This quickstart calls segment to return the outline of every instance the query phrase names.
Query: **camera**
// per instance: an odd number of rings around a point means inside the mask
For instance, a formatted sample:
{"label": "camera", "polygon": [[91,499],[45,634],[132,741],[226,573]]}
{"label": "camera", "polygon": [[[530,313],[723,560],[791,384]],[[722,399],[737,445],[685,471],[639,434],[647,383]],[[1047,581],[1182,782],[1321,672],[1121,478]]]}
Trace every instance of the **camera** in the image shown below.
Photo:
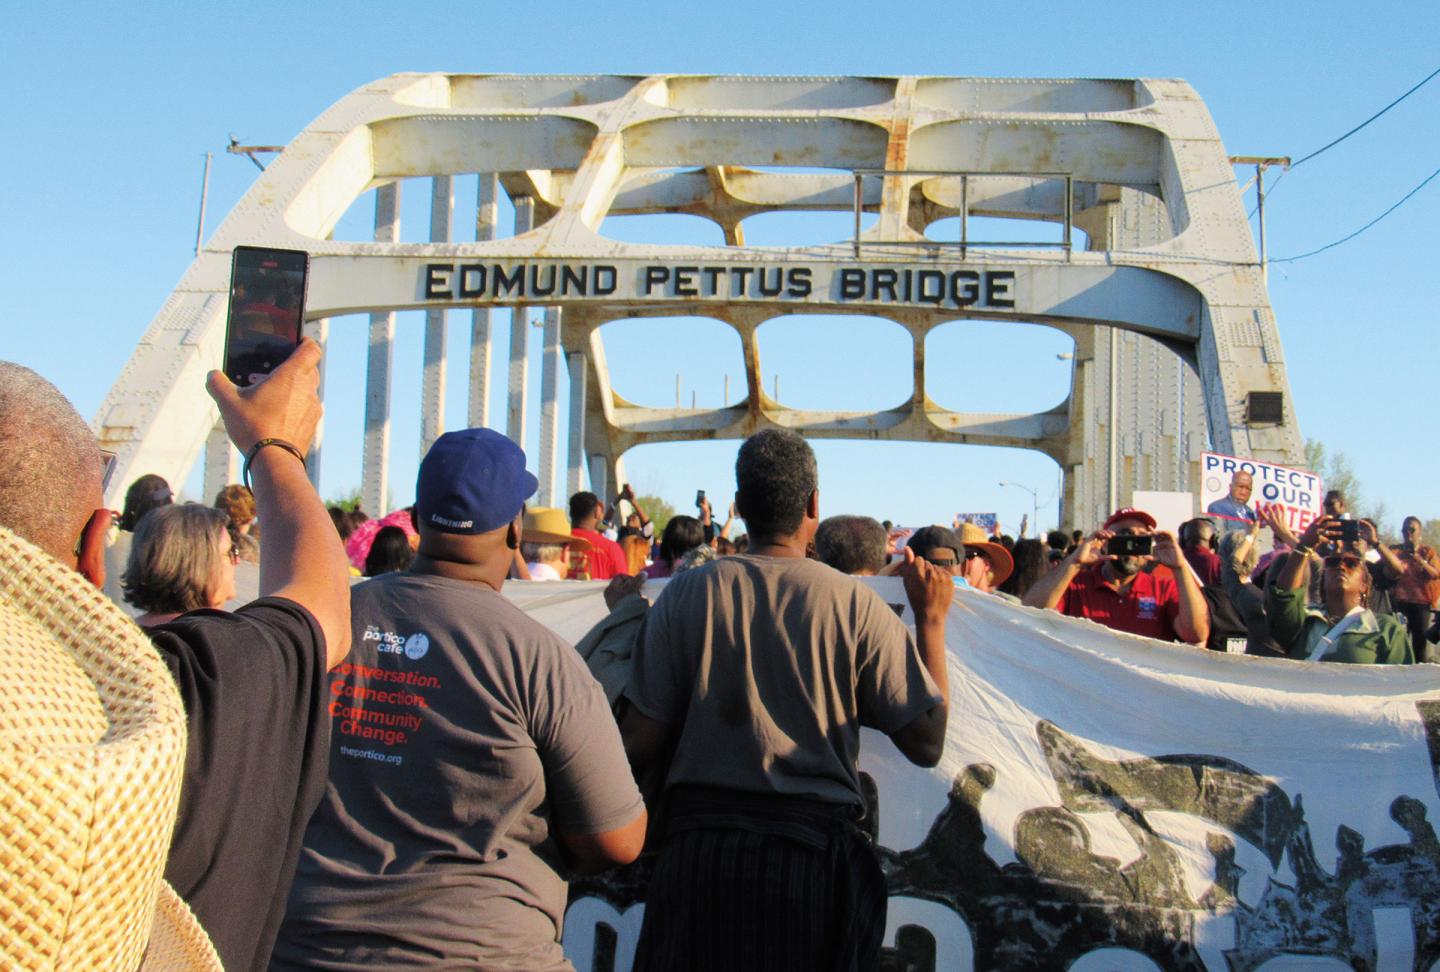
{"label": "camera", "polygon": [[1112,537],[1107,541],[1106,552],[1111,555],[1119,557],[1134,556],[1147,556],[1151,554],[1153,546],[1153,535],[1141,535],[1121,534]]}

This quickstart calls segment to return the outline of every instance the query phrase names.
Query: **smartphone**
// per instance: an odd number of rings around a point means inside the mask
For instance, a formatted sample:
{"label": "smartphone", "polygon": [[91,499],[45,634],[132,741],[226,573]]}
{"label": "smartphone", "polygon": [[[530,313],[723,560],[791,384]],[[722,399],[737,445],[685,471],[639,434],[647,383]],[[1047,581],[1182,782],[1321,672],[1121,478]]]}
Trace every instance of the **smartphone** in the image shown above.
{"label": "smartphone", "polygon": [[227,377],[237,385],[250,385],[267,375],[291,354],[300,341],[308,276],[308,255],[305,251],[239,246],[233,252],[223,369]]}
{"label": "smartphone", "polygon": [[1339,521],[1340,530],[1339,535],[1340,541],[1345,544],[1352,544],[1358,541],[1360,537],[1360,521],[1356,520],[1347,519]]}
{"label": "smartphone", "polygon": [[1122,534],[1111,537],[1108,541],[1106,548],[1107,553],[1114,556],[1147,556],[1151,554],[1153,545],[1153,535],[1138,535]]}
{"label": "smartphone", "polygon": [[705,500],[706,495],[704,490],[698,490],[696,496],[695,504],[697,508],[701,508]]}

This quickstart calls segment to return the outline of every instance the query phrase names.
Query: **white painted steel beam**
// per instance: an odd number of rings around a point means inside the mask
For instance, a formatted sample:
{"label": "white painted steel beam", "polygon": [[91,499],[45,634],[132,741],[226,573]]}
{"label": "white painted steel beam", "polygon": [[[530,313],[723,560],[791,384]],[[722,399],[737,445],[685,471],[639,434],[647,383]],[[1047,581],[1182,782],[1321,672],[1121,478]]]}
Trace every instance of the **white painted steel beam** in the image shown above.
{"label": "white painted steel beam", "polygon": [[[368,342],[361,503],[363,509],[373,517],[387,514],[390,455],[391,392],[396,319],[393,311],[370,314]],[[392,245],[398,242],[400,233],[400,183],[390,182],[377,187],[375,192],[374,243]]]}
{"label": "white painted steel beam", "polygon": [[[528,381],[528,347],[529,311],[525,305],[515,306],[511,313],[508,366],[506,435],[523,446],[527,427]],[[531,197],[514,198],[514,229],[516,238],[525,235],[533,228],[534,201]]]}
{"label": "white painted steel beam", "polygon": [[537,505],[552,507],[557,506],[556,481],[559,465],[560,422],[559,389],[562,368],[561,313],[558,308],[550,307],[544,310],[542,337],[540,436],[537,476],[539,481]]}
{"label": "white painted steel beam", "polygon": [[[467,414],[468,428],[489,427],[489,376],[493,348],[491,311],[489,307],[477,307],[472,312],[468,407]],[[478,178],[475,240],[486,243],[494,238],[498,206],[498,178],[492,173],[480,173]]]}
{"label": "white painted steel beam", "polygon": [[[333,106],[292,141],[225,220],[159,313],[95,418],[98,434],[122,454],[116,489],[144,471],[182,480],[215,422],[200,379],[219,359],[230,248],[239,243],[300,247],[314,258],[307,318],[372,314],[371,383],[366,392],[366,505],[382,513],[393,311],[422,308],[432,321],[450,307],[473,312],[469,421],[484,425],[491,308],[513,307],[506,430],[523,442],[529,309],[559,307],[565,326],[544,342],[570,356],[572,403],[566,489],[588,468],[597,493],[616,487],[623,450],[647,442],[742,435],[770,425],[798,428],[811,435],[1022,445],[1056,457],[1067,471],[1067,507],[1086,520],[1109,493],[1182,484],[1202,446],[1295,464],[1303,457],[1278,334],[1226,151],[1202,102],[1184,81],[1147,79],[795,78],[401,74],[366,85]],[[1076,362],[1070,399],[1036,415],[952,413],[935,407],[919,385],[893,409],[870,413],[803,411],[776,402],[760,388],[755,329],[785,313],[838,313],[886,316],[915,337],[916,374],[924,374],[924,334],[944,322],[972,318],[1052,325],[1076,337]],[[641,410],[614,395],[596,329],[607,321],[640,315],[711,315],[737,329],[747,370],[745,400],[720,410]],[[398,245],[397,233],[354,242],[328,238],[345,212],[370,187],[394,194],[398,178],[443,179],[481,173],[476,240]],[[936,221],[960,215],[1062,223],[1070,210],[1090,249],[1016,243],[963,249],[924,238]],[[785,247],[748,247],[744,220],[761,213],[849,211],[859,170],[885,170],[860,180],[859,204],[871,223],[859,237]],[[606,216],[663,212],[701,215],[722,228],[725,245],[698,247],[620,242],[601,233]],[[1248,426],[1244,402],[1254,390],[1285,395],[1281,425]],[[516,236],[494,239],[496,183],[516,200]],[[1111,370],[1099,332],[1119,334],[1114,374],[1127,388],[1109,408]],[[546,350],[541,373],[547,403],[558,386],[559,359]],[[542,408],[542,453],[558,451],[558,418]],[[1112,428],[1124,483],[1109,473]]]}
{"label": "white painted steel beam", "polygon": [[[422,459],[434,442],[445,430],[444,413],[447,371],[446,358],[447,315],[443,308],[427,309],[424,335],[421,416],[419,454]],[[430,237],[433,242],[449,241],[454,205],[453,181],[450,175],[436,175],[432,181],[430,220]]]}
{"label": "white painted steel beam", "polygon": [[567,498],[582,490],[585,471],[584,435],[586,411],[586,356],[579,351],[565,354],[569,380],[570,402],[569,411],[565,494]]}
{"label": "white painted steel beam", "polygon": [[[319,381],[322,397],[324,392],[327,370],[326,366],[330,324],[329,318],[308,319],[303,325],[303,334],[315,340],[321,350],[321,359],[318,367]],[[317,424],[313,440],[305,461],[307,476],[318,492],[320,488],[322,453],[325,427],[325,420],[323,412]]]}
{"label": "white painted steel beam", "polygon": [[213,501],[215,497],[225,486],[239,481],[239,468],[238,455],[231,442],[222,422],[217,422],[206,440],[202,500],[208,503]]}

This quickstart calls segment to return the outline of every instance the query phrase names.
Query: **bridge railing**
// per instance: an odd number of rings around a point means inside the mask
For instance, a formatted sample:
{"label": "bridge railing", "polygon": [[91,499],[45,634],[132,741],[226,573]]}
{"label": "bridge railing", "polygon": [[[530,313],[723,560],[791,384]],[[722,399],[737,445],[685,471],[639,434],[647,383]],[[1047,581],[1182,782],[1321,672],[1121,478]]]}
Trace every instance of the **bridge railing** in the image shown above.
{"label": "bridge railing", "polygon": [[[857,169],[852,173],[854,178],[852,247],[856,258],[860,257],[864,203],[863,183],[866,177],[905,176],[923,178],[958,178],[960,182],[960,199],[958,207],[959,239],[953,242],[934,240],[864,240],[864,245],[914,248],[957,247],[963,260],[970,247],[1054,247],[1064,249],[1067,262],[1073,250],[1074,187],[1072,174],[1064,172],[1016,172],[924,170]],[[970,180],[982,178],[1024,178],[1039,181],[1054,179],[1063,181],[1062,220],[1062,239],[1058,241],[978,241],[969,239],[969,200]]]}

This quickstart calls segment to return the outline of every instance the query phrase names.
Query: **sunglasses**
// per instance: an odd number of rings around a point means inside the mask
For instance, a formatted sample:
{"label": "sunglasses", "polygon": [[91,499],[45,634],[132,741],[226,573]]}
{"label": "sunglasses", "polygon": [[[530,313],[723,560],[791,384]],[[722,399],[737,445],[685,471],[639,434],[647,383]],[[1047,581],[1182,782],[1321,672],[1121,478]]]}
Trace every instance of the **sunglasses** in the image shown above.
{"label": "sunglasses", "polygon": [[[954,558],[943,558],[927,557],[926,560],[937,567],[947,568],[955,566],[961,560]],[[964,554],[962,560],[967,561],[982,556],[980,551],[967,549]]]}
{"label": "sunglasses", "polygon": [[1336,570],[1342,568],[1348,570],[1352,570],[1358,568],[1362,561],[1358,557],[1347,555],[1332,555],[1323,558],[1323,564],[1326,569]]}

